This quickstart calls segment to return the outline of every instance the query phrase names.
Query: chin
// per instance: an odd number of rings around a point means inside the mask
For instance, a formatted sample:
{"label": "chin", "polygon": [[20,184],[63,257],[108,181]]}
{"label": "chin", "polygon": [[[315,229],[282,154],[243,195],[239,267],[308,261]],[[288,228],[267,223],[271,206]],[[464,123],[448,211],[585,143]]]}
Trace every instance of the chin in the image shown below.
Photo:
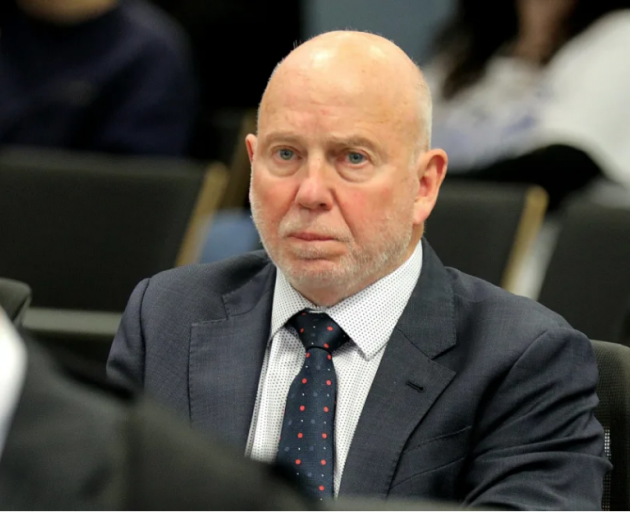
{"label": "chin", "polygon": [[281,268],[285,269],[293,275],[299,276],[303,275],[316,277],[319,276],[323,277],[328,276],[337,276],[343,272],[342,266],[338,263],[324,258],[320,258],[298,259],[293,258],[283,261],[284,264]]}
{"label": "chin", "polygon": [[333,286],[337,286],[346,279],[346,272],[342,264],[326,259],[293,259],[282,261],[280,267],[292,283],[298,283],[307,285],[318,288]]}

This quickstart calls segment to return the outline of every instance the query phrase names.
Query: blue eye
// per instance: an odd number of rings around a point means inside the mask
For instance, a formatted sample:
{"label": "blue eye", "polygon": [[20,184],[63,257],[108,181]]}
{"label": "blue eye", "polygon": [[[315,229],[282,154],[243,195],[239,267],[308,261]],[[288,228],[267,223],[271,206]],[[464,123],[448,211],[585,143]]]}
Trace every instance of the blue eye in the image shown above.
{"label": "blue eye", "polygon": [[363,163],[366,159],[364,155],[354,152],[350,152],[347,156],[349,163],[356,165]]}
{"label": "blue eye", "polygon": [[294,156],[294,152],[292,150],[286,149],[281,149],[278,153],[280,158],[283,160],[289,160]]}

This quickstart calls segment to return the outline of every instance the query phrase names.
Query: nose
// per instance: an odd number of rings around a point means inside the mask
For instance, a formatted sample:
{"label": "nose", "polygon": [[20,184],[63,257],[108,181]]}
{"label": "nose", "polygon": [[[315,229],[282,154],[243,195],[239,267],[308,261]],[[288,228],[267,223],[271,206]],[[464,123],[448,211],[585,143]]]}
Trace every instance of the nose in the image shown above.
{"label": "nose", "polygon": [[332,186],[331,180],[334,172],[329,166],[325,159],[317,157],[309,159],[300,176],[300,181],[295,200],[302,207],[311,210],[328,210],[332,208],[333,201]]}

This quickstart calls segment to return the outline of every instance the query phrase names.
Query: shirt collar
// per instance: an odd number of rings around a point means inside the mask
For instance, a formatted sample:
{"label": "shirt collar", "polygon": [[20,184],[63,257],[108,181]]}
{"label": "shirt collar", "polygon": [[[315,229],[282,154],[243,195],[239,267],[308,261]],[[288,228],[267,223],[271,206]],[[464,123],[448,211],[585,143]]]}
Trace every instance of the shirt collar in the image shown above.
{"label": "shirt collar", "polygon": [[318,307],[292,287],[281,270],[277,268],[272,310],[270,341],[292,316],[304,309],[309,309],[327,313],[348,335],[359,348],[365,358],[370,360],[385,346],[408,301],[421,273],[423,249],[420,241],[410,257],[397,269],[361,291],[330,307]]}

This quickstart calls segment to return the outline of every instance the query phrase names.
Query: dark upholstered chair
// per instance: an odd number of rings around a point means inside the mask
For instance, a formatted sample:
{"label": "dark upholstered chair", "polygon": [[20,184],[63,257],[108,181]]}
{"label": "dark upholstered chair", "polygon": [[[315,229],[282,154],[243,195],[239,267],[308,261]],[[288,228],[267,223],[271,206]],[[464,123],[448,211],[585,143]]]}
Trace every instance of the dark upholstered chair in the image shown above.
{"label": "dark upholstered chair", "polygon": [[599,381],[597,387],[597,391],[600,401],[596,411],[596,416],[604,428],[606,437],[605,446],[606,453],[614,468],[606,477],[604,483],[604,495],[602,505],[603,510],[630,510],[630,438],[628,434],[630,430],[630,348],[619,344],[599,341],[592,341],[599,369]]}
{"label": "dark upholstered chair", "polygon": [[562,315],[576,328],[591,338],[618,341],[620,328],[630,299],[630,209],[616,208],[580,201],[570,205],[563,220],[560,232],[545,275],[538,301]]}
{"label": "dark upholstered chair", "polygon": [[141,279],[177,265],[195,262],[205,234],[203,225],[220,202],[228,175],[222,168],[187,161],[77,154],[52,151],[5,150],[0,153],[0,275],[28,283],[33,290],[33,306],[39,307],[97,311],[122,311],[133,288]]}
{"label": "dark upholstered chair", "polygon": [[450,183],[447,179],[442,188],[435,208],[426,223],[426,237],[444,264],[512,290],[523,259],[538,233],[546,210],[547,196],[542,188],[526,185],[455,181]]}
{"label": "dark upholstered chair", "polygon": [[221,202],[229,174],[222,164],[209,165],[181,160],[70,153],[58,151],[6,148],[0,152],[0,275],[27,283],[33,289],[33,303],[24,316],[23,328],[60,356],[68,354],[93,361],[98,372],[104,374],[105,361],[123,310],[133,288],[140,280],[172,267],[197,262],[214,211]]}
{"label": "dark upholstered chair", "polygon": [[630,347],[630,303],[627,309],[626,313],[621,323],[621,326],[619,332],[619,336],[617,339],[619,342],[629,347]]}

